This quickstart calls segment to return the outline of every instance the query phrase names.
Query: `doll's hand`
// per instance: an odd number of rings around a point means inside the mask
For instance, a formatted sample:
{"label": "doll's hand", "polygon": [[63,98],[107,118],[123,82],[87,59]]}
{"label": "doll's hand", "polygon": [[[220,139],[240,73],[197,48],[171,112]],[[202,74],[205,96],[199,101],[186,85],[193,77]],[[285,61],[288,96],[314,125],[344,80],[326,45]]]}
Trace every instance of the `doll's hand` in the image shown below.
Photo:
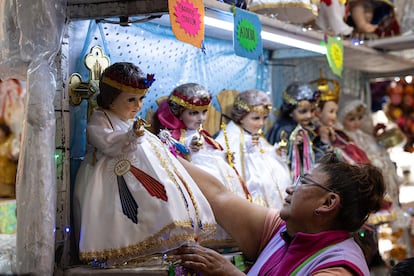
{"label": "doll's hand", "polygon": [[197,152],[202,148],[203,144],[201,140],[197,136],[193,136],[191,141],[190,144],[190,148],[192,152]]}
{"label": "doll's hand", "polygon": [[297,145],[301,145],[299,144],[303,143],[303,136],[302,131],[298,131],[298,132],[294,139],[294,144]]}
{"label": "doll's hand", "polygon": [[321,125],[318,129],[318,133],[321,139],[321,140],[324,144],[328,144],[334,142],[335,138],[335,132],[333,128],[331,127]]}

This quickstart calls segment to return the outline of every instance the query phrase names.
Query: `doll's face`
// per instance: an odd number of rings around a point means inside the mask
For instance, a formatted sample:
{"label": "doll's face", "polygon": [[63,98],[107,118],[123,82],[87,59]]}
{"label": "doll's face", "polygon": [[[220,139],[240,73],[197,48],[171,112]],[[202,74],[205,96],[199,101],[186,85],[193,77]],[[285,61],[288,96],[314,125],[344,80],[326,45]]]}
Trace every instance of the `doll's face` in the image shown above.
{"label": "doll's face", "polygon": [[353,112],[350,112],[344,117],[343,122],[344,129],[348,131],[356,131],[361,128],[362,123],[363,115],[360,114],[356,112],[352,111]]}
{"label": "doll's face", "polygon": [[136,115],[141,109],[143,104],[143,100],[145,96],[139,95],[137,95],[133,93],[126,92],[122,92],[110,105],[109,109],[114,113],[120,117],[120,119],[125,121],[130,119],[134,119]]}
{"label": "doll's face", "polygon": [[291,114],[292,118],[300,125],[304,127],[308,126],[310,125],[315,114],[315,107],[313,103],[309,101],[305,100],[299,102],[297,106],[293,111]]}
{"label": "doll's face", "polygon": [[268,115],[262,114],[255,112],[249,112],[248,114],[243,117],[240,121],[240,125],[246,130],[253,134],[256,134],[263,128],[268,117]]}
{"label": "doll's face", "polygon": [[323,107],[322,110],[318,109],[316,113],[317,117],[318,117],[321,124],[325,126],[331,127],[335,124],[337,117],[338,105],[336,102],[332,101],[329,101],[325,102]]}
{"label": "doll's face", "polygon": [[207,113],[207,109],[199,111],[197,110],[185,109],[181,115],[179,119],[182,121],[188,130],[193,130],[197,129],[205,122]]}

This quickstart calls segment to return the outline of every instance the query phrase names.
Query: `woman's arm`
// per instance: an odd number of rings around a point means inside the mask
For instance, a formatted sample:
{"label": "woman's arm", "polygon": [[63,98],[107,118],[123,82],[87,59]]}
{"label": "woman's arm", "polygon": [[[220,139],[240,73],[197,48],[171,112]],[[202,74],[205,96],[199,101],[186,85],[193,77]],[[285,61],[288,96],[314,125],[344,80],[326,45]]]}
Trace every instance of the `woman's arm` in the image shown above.
{"label": "woman's arm", "polygon": [[249,202],[228,190],[225,187],[218,179],[180,157],[180,161],[195,181],[210,204],[217,222],[235,239],[240,249],[248,259],[253,260],[257,258],[261,238],[264,226],[266,215],[269,209]]}

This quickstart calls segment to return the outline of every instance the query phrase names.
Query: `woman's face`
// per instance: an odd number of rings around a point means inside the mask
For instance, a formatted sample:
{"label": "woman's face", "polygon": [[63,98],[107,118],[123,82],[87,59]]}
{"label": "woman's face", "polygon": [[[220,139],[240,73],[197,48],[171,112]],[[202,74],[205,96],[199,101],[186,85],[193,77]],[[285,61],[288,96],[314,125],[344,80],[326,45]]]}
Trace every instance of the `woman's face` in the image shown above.
{"label": "woman's face", "polygon": [[350,112],[344,117],[343,122],[344,129],[351,132],[356,131],[361,128],[363,116],[355,112]]}
{"label": "woman's face", "polygon": [[315,108],[313,103],[309,101],[305,100],[303,100],[298,103],[297,107],[293,110],[291,115],[294,120],[300,125],[304,127],[308,126],[311,124],[313,116],[314,116]]}
{"label": "woman's face", "polygon": [[338,105],[336,102],[332,101],[326,101],[324,105],[322,110],[318,110],[317,115],[322,125],[326,126],[331,127],[335,124],[337,117]]}
{"label": "woman's face", "polygon": [[141,109],[143,104],[143,100],[145,96],[127,92],[122,92],[110,105],[109,110],[118,115],[121,119],[125,121],[130,119],[134,119],[136,115]]}
{"label": "woman's face", "polygon": [[207,109],[199,111],[197,110],[185,109],[182,113],[179,119],[182,121],[188,130],[193,130],[197,129],[205,122],[207,114]]}
{"label": "woman's face", "polygon": [[320,168],[315,167],[308,173],[303,175],[302,179],[295,188],[293,185],[286,189],[287,195],[280,213],[281,218],[286,221],[289,235],[293,235],[298,232],[313,233],[316,226],[314,221],[315,211],[318,207],[322,206],[326,198],[328,191],[317,185],[327,185],[328,177]]}
{"label": "woman's face", "polygon": [[249,112],[248,114],[243,117],[240,121],[240,125],[246,130],[253,134],[256,134],[263,128],[268,117],[268,115],[262,114],[260,114],[256,112]]}

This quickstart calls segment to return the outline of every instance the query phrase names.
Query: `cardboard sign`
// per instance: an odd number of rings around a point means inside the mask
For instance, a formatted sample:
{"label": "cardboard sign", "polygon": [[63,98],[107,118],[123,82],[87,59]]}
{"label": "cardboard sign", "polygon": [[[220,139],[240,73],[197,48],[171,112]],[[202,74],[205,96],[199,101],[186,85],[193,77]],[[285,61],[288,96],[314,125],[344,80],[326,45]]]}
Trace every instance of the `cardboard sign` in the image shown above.
{"label": "cardboard sign", "polygon": [[168,0],[170,20],[173,32],[178,40],[188,43],[196,47],[201,48],[203,43],[204,37],[204,5],[202,0]]}
{"label": "cardboard sign", "polygon": [[235,7],[234,14],[234,26],[233,41],[235,53],[240,56],[245,57],[252,59],[259,59],[263,52],[262,42],[261,35],[261,24],[260,20],[257,15]]}
{"label": "cardboard sign", "polygon": [[326,42],[327,53],[327,57],[329,65],[333,73],[341,77],[342,72],[343,68],[343,59],[344,53],[342,40],[339,40],[333,37],[329,36],[328,35],[327,44]]}

